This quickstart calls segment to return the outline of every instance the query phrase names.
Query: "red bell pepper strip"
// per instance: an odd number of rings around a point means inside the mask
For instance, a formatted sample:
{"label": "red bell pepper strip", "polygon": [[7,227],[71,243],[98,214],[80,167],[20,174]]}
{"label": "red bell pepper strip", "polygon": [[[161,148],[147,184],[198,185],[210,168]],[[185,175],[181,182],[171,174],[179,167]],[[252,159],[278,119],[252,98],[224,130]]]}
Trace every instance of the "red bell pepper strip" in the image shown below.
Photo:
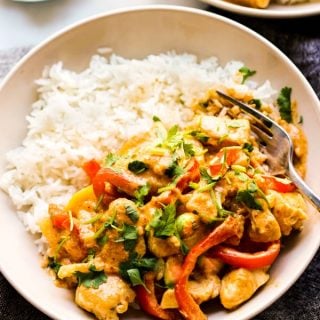
{"label": "red bell pepper strip", "polygon": [[137,299],[140,306],[144,311],[153,316],[159,319],[168,320],[174,320],[173,314],[172,314],[167,310],[161,308],[156,298],[155,291],[155,286],[154,284],[155,276],[153,272],[147,272],[144,277],[145,286],[139,285],[134,287],[136,294]]}
{"label": "red bell pepper strip", "polygon": [[235,217],[229,216],[225,221],[211,232],[207,237],[202,240],[191,249],[186,257],[182,266],[182,272],[175,286],[175,295],[179,306],[179,310],[187,320],[203,320],[208,319],[201,310],[198,304],[194,301],[187,288],[188,279],[196,264],[198,257],[214,246],[215,246],[233,236],[239,234],[242,225],[239,219]]}
{"label": "red bell pepper strip", "polygon": [[87,175],[90,179],[91,182],[95,176],[100,169],[101,167],[99,163],[95,160],[93,159],[84,163],[82,167],[84,171],[85,171]]}
{"label": "red bell pepper strip", "polygon": [[120,189],[127,194],[133,196],[135,192],[139,189],[139,187],[145,184],[145,182],[129,173],[119,172],[111,168],[101,168],[94,177],[92,182],[94,191],[97,197],[106,192],[105,183],[107,182],[115,187]]}
{"label": "red bell pepper strip", "polygon": [[272,176],[262,175],[263,181],[260,180],[257,182],[260,188],[264,191],[271,190],[269,189],[282,193],[292,192],[296,190],[296,187],[294,183],[286,179],[282,179],[277,177]]}
{"label": "red bell pepper strip", "polygon": [[227,264],[237,267],[251,269],[260,268],[265,267],[270,265],[274,262],[278,255],[280,251],[280,241],[276,241],[271,243],[270,243],[265,251],[259,251],[254,253],[242,252],[234,248],[223,246],[223,245],[215,247],[210,253],[211,256],[219,258]]}
{"label": "red bell pepper strip", "polygon": [[52,223],[53,227],[59,230],[63,230],[71,228],[70,227],[70,218],[67,212],[59,212],[59,213],[52,215],[51,218]]}
{"label": "red bell pepper strip", "polygon": [[190,182],[197,182],[200,180],[200,176],[199,163],[195,158],[192,158],[188,164],[187,167],[187,171],[181,176],[179,178],[177,182],[176,187],[182,192],[186,189],[188,188]]}
{"label": "red bell pepper strip", "polygon": [[[214,159],[214,163],[210,163],[209,169],[212,176],[216,176],[219,174],[225,174],[228,168],[228,166],[230,166],[235,163],[238,159],[240,155],[240,152],[242,152],[241,148],[237,147],[232,147],[228,148],[225,148],[217,153],[217,154]],[[222,160],[225,155],[225,160],[223,163]]]}

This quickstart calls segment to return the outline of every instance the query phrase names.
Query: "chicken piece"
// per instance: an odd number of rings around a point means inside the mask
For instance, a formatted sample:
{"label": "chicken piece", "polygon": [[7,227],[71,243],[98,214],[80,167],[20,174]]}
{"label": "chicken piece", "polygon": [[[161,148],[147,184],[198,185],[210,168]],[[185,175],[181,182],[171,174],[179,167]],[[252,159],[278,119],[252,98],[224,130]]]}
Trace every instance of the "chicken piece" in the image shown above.
{"label": "chicken piece", "polygon": [[281,238],[281,232],[280,227],[275,217],[268,208],[266,202],[260,202],[263,206],[263,210],[251,210],[250,215],[250,219],[251,223],[249,229],[249,235],[251,240],[257,242],[269,242],[277,240]]}
{"label": "chicken piece", "polygon": [[149,234],[148,241],[148,247],[152,254],[156,255],[155,256],[160,258],[169,256],[180,253],[180,243],[179,239],[175,236],[171,236],[165,239],[161,238],[155,237],[153,233],[154,233],[152,229]]}
{"label": "chicken piece", "polygon": [[119,198],[110,203],[109,207],[101,220],[103,222],[101,227],[97,227],[97,230],[104,227],[105,224],[112,222],[110,226],[106,227],[104,231],[107,239],[97,256],[105,262],[105,273],[117,273],[119,269],[119,264],[127,260],[129,256],[130,251],[133,250],[140,256],[144,256],[146,251],[146,247],[143,235],[144,231],[143,225],[145,224],[144,218],[140,214],[135,204],[131,201],[125,198]]}
{"label": "chicken piece", "polygon": [[188,283],[188,290],[191,294],[195,301],[199,304],[212,299],[218,296],[220,291],[221,282],[219,277],[216,275],[211,275],[207,277],[201,277],[195,280],[189,280]]}
{"label": "chicken piece", "polygon": [[207,277],[211,275],[215,275],[219,273],[223,267],[224,265],[224,263],[219,259],[206,256],[202,255],[198,260],[198,266],[202,274]]}
{"label": "chicken piece", "polygon": [[192,247],[201,240],[205,237],[208,232],[207,225],[202,222],[200,216],[196,214],[187,212],[178,216],[176,220],[176,227],[179,234],[181,238],[188,248]]}
{"label": "chicken piece", "polygon": [[101,284],[97,289],[92,288],[88,288],[83,285],[78,286],[76,290],[75,302],[82,308],[94,314],[100,320],[119,320],[118,314],[121,314],[127,311],[129,303],[133,302],[135,298],[135,293],[120,277],[113,275],[109,275],[106,282]]}
{"label": "chicken piece", "polygon": [[260,269],[249,270],[244,268],[240,268],[231,271],[224,276],[221,282],[220,299],[223,306],[227,309],[232,309],[236,307],[242,303],[247,300],[254,294],[257,289],[268,281],[269,276],[264,270]]}
{"label": "chicken piece", "polygon": [[217,216],[217,210],[216,206],[212,200],[211,196],[210,196],[209,192],[193,192],[192,196],[190,198],[185,205],[187,210],[191,212],[197,212],[197,213],[202,221],[207,224],[212,222]]}
{"label": "chicken piece", "polygon": [[[79,224],[76,218],[72,218],[73,222],[73,227],[71,231],[70,228],[66,228],[63,224],[59,228],[54,226],[53,220],[60,216],[64,217],[69,215],[62,209],[58,206],[54,205],[49,205],[49,212],[50,218],[46,218],[40,221],[39,225],[42,232],[48,242],[49,246],[48,250],[47,255],[52,257],[56,256],[60,258],[69,258],[73,262],[79,262],[83,260],[87,255],[87,250],[80,236],[79,229]],[[61,220],[57,220],[56,224],[61,223]],[[67,221],[68,225],[70,223],[68,217]]]}
{"label": "chicken piece", "polygon": [[296,192],[280,193],[270,190],[267,195],[268,201],[273,213],[277,220],[279,224],[282,234],[288,236],[291,232],[293,228],[299,230],[303,227],[303,222],[307,217],[306,210],[307,212],[307,207],[302,195]]}
{"label": "chicken piece", "polygon": [[[189,280],[187,286],[188,286],[188,290],[192,296],[195,301],[199,304],[212,299],[218,296],[220,291],[220,285],[221,285],[219,277],[215,275],[212,275],[208,277],[202,277],[196,280]],[[178,308],[178,304],[175,297],[174,289],[167,289],[164,293],[162,297],[160,306],[165,309]]]}
{"label": "chicken piece", "polygon": [[210,116],[202,116],[200,120],[200,127],[209,137],[208,143],[212,145],[221,147],[226,146],[241,145],[248,141],[250,137],[250,122],[246,119],[233,119],[221,118]]}

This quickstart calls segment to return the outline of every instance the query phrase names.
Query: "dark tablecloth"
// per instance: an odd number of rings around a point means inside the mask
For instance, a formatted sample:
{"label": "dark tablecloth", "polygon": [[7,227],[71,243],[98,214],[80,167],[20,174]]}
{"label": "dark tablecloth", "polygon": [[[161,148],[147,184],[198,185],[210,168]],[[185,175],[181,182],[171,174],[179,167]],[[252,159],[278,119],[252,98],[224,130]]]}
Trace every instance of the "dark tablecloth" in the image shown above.
{"label": "dark tablecloth", "polygon": [[[320,96],[320,15],[305,18],[273,20],[247,17],[233,14],[208,6],[207,10],[223,15],[241,23],[256,31],[272,42],[290,58],[302,72],[310,83],[319,98]],[[254,318],[258,320],[320,320],[320,249],[309,266],[299,279],[276,303]],[[31,305],[12,288],[5,278],[0,273],[0,320],[49,320],[49,318],[40,312]],[[27,52],[28,48],[19,48],[4,52],[0,52],[0,79],[10,68],[23,54]]]}

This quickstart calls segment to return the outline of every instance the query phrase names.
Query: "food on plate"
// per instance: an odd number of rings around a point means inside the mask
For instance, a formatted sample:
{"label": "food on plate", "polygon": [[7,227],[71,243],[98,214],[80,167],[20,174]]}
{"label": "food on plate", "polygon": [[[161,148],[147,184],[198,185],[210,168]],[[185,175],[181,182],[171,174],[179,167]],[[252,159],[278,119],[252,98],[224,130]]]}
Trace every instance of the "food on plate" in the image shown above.
{"label": "food on plate", "polygon": [[[263,9],[268,7],[272,2],[273,1],[267,0],[227,0],[230,2],[254,8]],[[308,2],[308,0],[276,0],[273,2],[278,3],[284,5],[294,5],[300,3]]]}
{"label": "food on plate", "polygon": [[45,69],[42,79],[38,80],[39,99],[35,102],[28,118],[28,132],[22,146],[8,153],[8,169],[1,179],[1,187],[10,195],[27,230],[39,236],[36,243],[44,259],[44,265],[54,277],[56,284],[74,290],[76,304],[100,319],[118,319],[118,315],[127,312],[129,307],[137,305],[148,314],[160,319],[207,319],[201,308],[202,303],[215,299],[219,300],[224,308],[232,310],[251,298],[270,278],[270,269],[280,253],[283,239],[302,229],[307,215],[306,204],[293,183],[286,177],[275,177],[268,171],[268,158],[263,152],[263,147],[251,129],[251,119],[237,107],[223,100],[215,93],[218,89],[264,112],[284,127],[293,139],[295,164],[301,175],[305,174],[307,143],[300,125],[295,103],[291,97],[291,88],[285,87],[278,92],[273,89],[268,81],[259,86],[251,79],[255,72],[239,61],[231,61],[222,68],[215,57],[199,61],[195,56],[187,54],[178,55],[173,52],[131,61],[115,55],[106,58],[94,55],[88,69],[80,73],[64,69],[61,63]]}

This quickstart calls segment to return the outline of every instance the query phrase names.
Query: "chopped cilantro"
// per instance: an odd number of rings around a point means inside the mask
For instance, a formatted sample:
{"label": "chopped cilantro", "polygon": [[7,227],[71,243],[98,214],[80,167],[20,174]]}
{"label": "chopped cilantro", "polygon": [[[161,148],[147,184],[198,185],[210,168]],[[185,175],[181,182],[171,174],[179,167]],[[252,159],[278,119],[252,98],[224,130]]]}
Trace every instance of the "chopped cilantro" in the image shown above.
{"label": "chopped cilantro", "polygon": [[137,210],[132,206],[126,205],[128,206],[125,206],[126,213],[129,217],[131,221],[135,223],[137,222],[139,218],[139,214]]}
{"label": "chopped cilantro", "polygon": [[302,114],[299,119],[298,125],[299,124],[303,124],[303,119],[304,121]]}
{"label": "chopped cilantro", "polygon": [[193,148],[193,145],[188,143],[183,142],[183,149],[186,156],[194,156],[195,154],[195,152]]}
{"label": "chopped cilantro", "polygon": [[98,245],[103,246],[108,242],[109,238],[107,234],[105,232],[105,234],[97,239],[97,241]]}
{"label": "chopped cilantro", "polygon": [[236,199],[238,202],[242,202],[243,203],[248,207],[252,209],[258,210],[262,210],[262,206],[260,204],[255,198],[253,194],[255,192],[251,192],[248,188],[247,190],[240,190],[237,192]]}
{"label": "chopped cilantro", "polygon": [[251,76],[252,76],[257,72],[254,70],[250,70],[248,67],[244,66],[240,68],[239,71],[241,73],[243,77],[242,84]]}
{"label": "chopped cilantro", "polygon": [[192,136],[198,140],[203,143],[207,143],[209,139],[209,137],[200,131],[191,131],[190,134]]}
{"label": "chopped cilantro", "polygon": [[161,122],[161,119],[159,117],[155,116],[153,116],[152,119],[154,122]]}
{"label": "chopped cilantro", "polygon": [[128,164],[128,169],[132,172],[138,174],[143,172],[147,170],[148,170],[149,166],[143,162],[138,160],[134,160]]}
{"label": "chopped cilantro", "polygon": [[251,100],[247,102],[250,104],[254,104],[256,109],[260,110],[259,109],[261,108],[262,104],[260,99],[251,99]]}
{"label": "chopped cilantro", "polygon": [[142,274],[147,271],[150,271],[155,269],[157,263],[157,259],[156,258],[152,258],[144,257],[143,258],[139,257],[137,253],[133,252],[129,254],[129,259],[120,263],[119,268],[120,275],[121,275],[123,279],[132,283],[133,284],[132,280],[136,281],[137,280],[136,275],[137,275],[137,271],[128,271],[131,270],[137,270],[139,271],[140,279]]}
{"label": "chopped cilantro", "polygon": [[183,174],[184,172],[183,168],[180,165],[179,167],[178,163],[176,159],[165,171],[166,177],[167,175],[170,179],[171,178],[177,177]]}
{"label": "chopped cilantro", "polygon": [[144,199],[148,194],[150,190],[150,186],[148,184],[142,185],[144,186],[139,187],[139,189],[134,192],[134,196],[136,200],[136,204],[139,206],[142,206],[144,203]]}
{"label": "chopped cilantro", "polygon": [[169,129],[165,140],[162,145],[168,148],[172,151],[174,151],[181,145],[182,141],[182,135],[180,131],[179,133],[179,129],[177,125],[175,125]]}
{"label": "chopped cilantro", "polygon": [[95,271],[93,270],[88,273],[76,272],[75,275],[77,276],[78,280],[78,284],[79,286],[82,285],[87,288],[91,288],[98,289],[99,286],[107,281],[107,277],[104,271]]}
{"label": "chopped cilantro", "polygon": [[249,151],[247,152],[251,152],[255,149],[254,148],[252,144],[246,142],[246,144],[245,142],[242,148],[244,148],[242,149]]}
{"label": "chopped cilantro", "polygon": [[120,237],[114,242],[123,242],[125,250],[129,251],[133,250],[137,242],[138,236],[137,228],[133,225],[124,224]]}
{"label": "chopped cilantro", "polygon": [[133,286],[140,285],[146,286],[141,277],[141,275],[139,269],[135,268],[131,268],[133,269],[128,269],[127,272],[128,275],[131,283]]}
{"label": "chopped cilantro", "polygon": [[107,167],[109,167],[113,165],[119,158],[120,157],[112,153],[109,153],[105,158],[104,162],[104,166]]}
{"label": "chopped cilantro", "polygon": [[291,93],[292,89],[288,87],[283,87],[285,88],[282,88],[279,95],[277,99],[278,107],[279,105],[279,110],[281,118],[289,123],[293,122],[292,121],[291,98]]}
{"label": "chopped cilantro", "polygon": [[58,262],[57,262],[55,258],[51,257],[49,257],[48,260],[49,260],[48,267],[53,270],[56,274],[58,273],[61,266],[62,265]]}
{"label": "chopped cilantro", "polygon": [[176,209],[175,204],[170,204],[161,209],[157,209],[155,214],[151,222],[150,221],[150,226],[153,227],[155,237],[168,237],[174,235],[176,230],[175,223]]}

